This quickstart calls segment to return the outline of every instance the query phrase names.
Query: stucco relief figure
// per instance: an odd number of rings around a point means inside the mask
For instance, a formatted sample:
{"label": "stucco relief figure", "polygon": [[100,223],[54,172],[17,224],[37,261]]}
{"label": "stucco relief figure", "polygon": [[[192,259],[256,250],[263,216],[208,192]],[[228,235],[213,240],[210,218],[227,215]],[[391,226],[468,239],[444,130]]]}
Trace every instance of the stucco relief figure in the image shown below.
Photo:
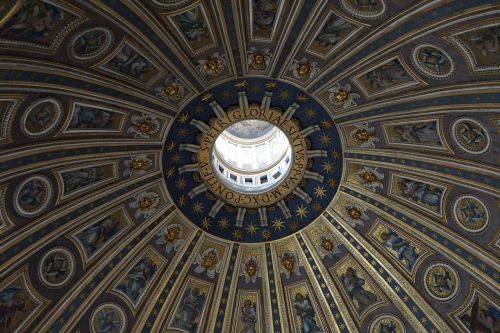
{"label": "stucco relief figure", "polygon": [[5,24],[0,33],[2,37],[16,40],[20,39],[29,42],[33,42],[37,43],[51,37],[65,17],[64,11],[60,8],[40,0],[26,1],[13,17]]}
{"label": "stucco relief figure", "polygon": [[203,309],[205,305],[206,297],[205,293],[201,293],[199,288],[193,287],[195,288],[187,288],[181,300],[181,304],[175,314],[171,326],[174,328],[182,329],[190,333],[197,333],[199,328],[200,321]]}
{"label": "stucco relief figure", "polygon": [[381,240],[386,247],[392,250],[396,251],[397,258],[401,261],[405,263],[406,267],[411,271],[415,264],[417,260],[419,255],[417,254],[415,246],[411,245],[408,241],[400,237],[394,230],[388,230],[381,233],[380,236]]}
{"label": "stucco relief figure", "polygon": [[241,308],[241,321],[244,325],[242,329],[238,332],[241,333],[256,333],[257,314],[256,309],[256,304],[250,300],[246,299],[248,300],[245,300],[243,305]]}
{"label": "stucco relief figure", "polygon": [[151,280],[158,269],[158,265],[148,256],[143,256],[130,270],[125,277],[116,288],[121,291],[135,304],[139,299],[144,290],[147,285]]}
{"label": "stucco relief figure", "polygon": [[345,274],[340,275],[340,279],[345,289],[356,306],[359,313],[363,313],[370,305],[374,304],[377,300],[377,296],[373,293],[369,291],[364,289],[365,279],[358,277],[356,271],[351,267],[347,267]]}
{"label": "stucco relief figure", "polygon": [[296,316],[300,317],[300,325],[301,333],[322,333],[323,331],[321,327],[317,324],[315,318],[314,318],[316,314],[311,301],[308,295],[304,295],[300,293],[296,293],[293,305]]}

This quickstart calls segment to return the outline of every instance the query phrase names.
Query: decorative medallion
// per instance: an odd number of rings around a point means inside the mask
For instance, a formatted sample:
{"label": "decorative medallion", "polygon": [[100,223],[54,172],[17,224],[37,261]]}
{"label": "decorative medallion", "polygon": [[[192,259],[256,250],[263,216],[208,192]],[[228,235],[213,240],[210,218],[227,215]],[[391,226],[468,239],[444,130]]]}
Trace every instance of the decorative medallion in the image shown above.
{"label": "decorative medallion", "polygon": [[92,312],[89,325],[92,333],[99,333],[103,332],[110,333],[121,333],[125,332],[127,325],[127,318],[125,312],[121,307],[114,303],[106,303],[101,305]]}
{"label": "decorative medallion", "polygon": [[105,54],[109,50],[113,43],[114,35],[110,29],[102,27],[95,28],[92,28],[85,30],[73,38],[70,44],[69,54],[76,60],[83,61],[93,60],[98,58]]}
{"label": "decorative medallion", "polygon": [[397,317],[393,315],[385,314],[380,316],[373,320],[369,327],[369,333],[405,333],[406,329],[402,321]]}
{"label": "decorative medallion", "polygon": [[222,263],[218,250],[215,248],[207,248],[202,254],[198,253],[193,263],[197,267],[193,270],[197,273],[200,274],[206,273],[209,278],[214,278],[217,273],[218,275],[221,271]]}
{"label": "decorative medallion", "polygon": [[489,220],[489,213],[486,207],[480,200],[473,196],[469,195],[465,195],[458,197],[453,206],[453,216],[456,223],[462,228],[467,231],[471,233],[477,233],[481,232],[487,228]]}
{"label": "decorative medallion", "polygon": [[460,148],[467,152],[471,154],[481,154],[485,152],[489,149],[490,145],[490,138],[488,132],[485,127],[478,122],[474,120],[468,118],[464,118],[456,121],[452,126],[452,134],[453,138]]}
{"label": "decorative medallion", "polygon": [[[319,103],[300,89],[284,83],[257,78],[248,78],[224,83],[204,93],[186,106],[185,110],[180,112],[175,126],[171,128],[165,143],[163,158],[166,183],[171,195],[181,212],[194,223],[216,236],[234,241],[251,242],[270,241],[284,237],[301,229],[317,218],[328,206],[336,192],[342,170],[342,157],[339,135],[332,119]],[[239,156],[235,149],[225,149],[233,144],[245,146],[257,142],[260,146],[255,158],[248,158],[245,152]],[[265,156],[269,156],[272,160],[268,167]]]}
{"label": "decorative medallion", "polygon": [[350,107],[357,106],[355,99],[360,98],[360,95],[351,91],[351,85],[348,83],[343,87],[338,83],[328,89],[329,97],[330,101],[332,102],[335,107],[339,107],[343,109],[346,109]]}
{"label": "decorative medallion", "polygon": [[14,196],[15,202],[14,200],[16,211],[21,215],[27,217],[38,215],[47,207],[51,200],[52,196],[52,185],[47,177],[38,175],[25,179],[17,188]]}
{"label": "decorative medallion", "polygon": [[413,49],[412,54],[412,60],[417,69],[425,75],[433,79],[446,79],[454,73],[455,67],[451,57],[442,49],[434,45],[426,44],[422,44]]}
{"label": "decorative medallion", "polygon": [[54,98],[45,98],[36,101],[27,108],[22,117],[21,122],[21,131],[27,136],[33,138],[41,137],[47,134],[55,128],[59,124],[62,119],[62,106],[61,102]]}
{"label": "decorative medallion", "polygon": [[157,245],[164,245],[166,253],[169,254],[173,251],[177,252],[185,242],[184,227],[180,224],[176,223],[172,223],[167,225],[161,230],[156,233],[159,238],[155,241]]}
{"label": "decorative medallion", "polygon": [[341,3],[344,9],[352,15],[364,19],[378,19],[384,14],[386,10],[386,6],[384,0],[341,0]]}
{"label": "decorative medallion", "polygon": [[73,255],[67,248],[59,247],[50,250],[43,256],[39,263],[39,277],[44,284],[50,288],[59,288],[61,287],[70,281],[75,272],[75,260]]}
{"label": "decorative medallion", "polygon": [[444,263],[436,263],[427,268],[424,274],[424,285],[427,292],[432,298],[438,301],[447,301],[453,298],[458,292],[460,283],[458,274],[454,268]]}

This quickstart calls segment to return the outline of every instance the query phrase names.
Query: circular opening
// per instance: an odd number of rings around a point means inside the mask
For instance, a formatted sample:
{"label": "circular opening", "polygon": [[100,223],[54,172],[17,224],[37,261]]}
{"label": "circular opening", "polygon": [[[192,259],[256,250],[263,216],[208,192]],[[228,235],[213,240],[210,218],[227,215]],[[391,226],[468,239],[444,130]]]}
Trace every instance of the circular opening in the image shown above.
{"label": "circular opening", "polygon": [[238,191],[256,193],[264,191],[278,184],[287,174],[291,166],[292,150],[289,139],[279,128],[268,122],[259,120],[243,120],[232,125],[219,135],[214,146],[212,160],[218,177],[228,186]]}

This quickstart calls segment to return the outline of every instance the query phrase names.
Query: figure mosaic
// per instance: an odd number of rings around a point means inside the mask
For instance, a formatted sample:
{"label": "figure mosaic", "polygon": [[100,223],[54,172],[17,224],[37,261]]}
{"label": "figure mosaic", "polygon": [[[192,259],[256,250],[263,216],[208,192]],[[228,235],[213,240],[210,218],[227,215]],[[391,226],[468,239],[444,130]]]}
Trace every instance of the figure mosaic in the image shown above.
{"label": "figure mosaic", "polygon": [[61,173],[62,180],[64,185],[64,193],[68,194],[84,188],[96,183],[104,179],[105,179],[105,169],[100,166],[91,167],[83,168],[75,170],[68,171]]}
{"label": "figure mosaic", "polygon": [[399,195],[404,198],[412,202],[423,206],[437,213],[441,213],[441,205],[443,198],[445,189],[444,188],[422,182],[417,180],[406,178],[397,178],[395,188],[395,194]]}
{"label": "figure mosaic", "polygon": [[155,241],[157,245],[165,245],[165,250],[167,254],[170,254],[172,251],[177,252],[185,242],[184,228],[181,224],[175,223],[171,223],[173,224],[169,224],[156,233],[159,238]]}
{"label": "figure mosaic", "polygon": [[454,269],[449,266],[445,264],[438,263],[430,266],[426,271],[424,275],[424,281],[425,287],[429,294],[434,298],[438,300],[444,301],[453,298],[458,290],[459,285],[458,276]]}
{"label": "figure mosaic", "polygon": [[352,27],[351,23],[342,18],[332,14],[327,20],[316,37],[314,41],[322,48],[326,49],[330,49],[346,36]]}
{"label": "figure mosaic", "polygon": [[377,301],[378,297],[370,291],[365,289],[365,279],[358,276],[354,268],[349,266],[346,270],[345,273],[340,276],[340,279],[346,291],[355,305],[356,308],[359,313],[362,313],[373,304]]}
{"label": "figure mosaic", "polygon": [[240,320],[243,324],[243,328],[238,333],[256,333],[256,325],[258,320],[257,316],[256,305],[252,300],[245,299],[242,307],[240,308],[241,314]]}
{"label": "figure mosaic", "polygon": [[117,216],[109,215],[105,217],[76,233],[75,237],[82,246],[87,258],[93,257],[97,252],[103,248],[113,239],[115,238],[124,227],[124,223]]}
{"label": "figure mosaic", "polygon": [[460,322],[466,327],[469,332],[474,333],[500,333],[500,310],[499,306],[476,292],[473,297],[472,301],[464,312],[457,317]]}
{"label": "figure mosaic", "polygon": [[196,50],[204,46],[205,45],[213,42],[212,39],[207,20],[205,16],[202,11],[202,6],[197,6],[186,11],[174,16],[174,19],[177,23],[182,33],[190,45]]}
{"label": "figure mosaic", "polygon": [[215,278],[215,275],[221,273],[222,263],[219,252],[216,248],[208,248],[202,253],[197,254],[193,263],[196,266],[194,270],[196,273],[201,274],[206,273],[207,276],[212,279]]}
{"label": "figure mosaic", "polygon": [[26,323],[25,321],[30,318],[40,305],[37,300],[32,298],[26,286],[25,280],[25,276],[21,276],[0,288],[0,332],[10,333],[23,331],[23,327]]}
{"label": "figure mosaic", "polygon": [[470,153],[477,154],[485,152],[489,147],[490,140],[487,131],[483,126],[476,122],[468,119],[460,119],[454,123],[452,127],[453,131],[453,136],[455,140],[461,148]]}
{"label": "figure mosaic", "polygon": [[196,287],[187,288],[182,296],[180,305],[175,313],[170,326],[174,328],[181,329],[189,333],[198,333],[200,326],[200,321],[206,301],[206,294],[200,291],[200,289]]}
{"label": "figure mosaic", "polygon": [[307,294],[297,293],[294,298],[293,307],[294,307],[295,315],[300,318],[300,325],[301,333],[320,333],[324,332],[322,328],[318,325],[315,318],[316,314],[315,310],[309,297]]}
{"label": "figure mosaic", "polygon": [[269,39],[272,34],[277,20],[277,16],[282,0],[253,0],[252,3],[253,29],[254,37],[261,38]]}
{"label": "figure mosaic", "polygon": [[50,44],[50,40],[64,23],[67,13],[60,8],[50,3],[39,0],[31,0],[23,3],[16,13],[9,21],[5,23],[0,32],[0,37],[15,40],[19,40],[24,42],[35,43]]}
{"label": "figure mosaic", "polygon": [[105,66],[113,70],[121,73],[134,79],[146,82],[158,73],[158,69],[153,65],[154,64],[133,47],[126,43],[121,49]]}
{"label": "figure mosaic", "polygon": [[158,258],[152,258],[151,254],[146,254],[139,259],[117,286],[116,289],[122,292],[130,299],[133,304],[137,304],[137,303],[147,286],[151,281],[158,270]]}
{"label": "figure mosaic", "polygon": [[432,121],[418,122],[410,122],[393,125],[386,125],[389,135],[389,141],[392,143],[413,144],[417,145],[438,146],[442,146],[441,139],[438,130],[438,123],[436,119]]}
{"label": "figure mosaic", "polygon": [[382,244],[390,250],[395,252],[397,259],[404,263],[408,270],[411,272],[416,262],[419,257],[416,247],[407,240],[403,238],[395,231],[391,229],[387,229],[380,233],[379,237]]}
{"label": "figure mosaic", "polygon": [[500,63],[500,24],[477,31],[469,38],[474,47],[485,57],[490,56],[494,58],[496,64]]}
{"label": "figure mosaic", "polygon": [[401,63],[399,59],[394,59],[369,71],[360,78],[361,83],[366,84],[368,89],[367,90],[373,93],[378,93],[408,83],[415,81],[408,73],[407,71]]}
{"label": "figure mosaic", "polygon": [[69,125],[68,124],[68,129],[76,129],[80,130],[93,129],[116,129],[115,123],[117,118],[116,113],[106,110],[86,105],[79,104],[75,104],[71,121]]}

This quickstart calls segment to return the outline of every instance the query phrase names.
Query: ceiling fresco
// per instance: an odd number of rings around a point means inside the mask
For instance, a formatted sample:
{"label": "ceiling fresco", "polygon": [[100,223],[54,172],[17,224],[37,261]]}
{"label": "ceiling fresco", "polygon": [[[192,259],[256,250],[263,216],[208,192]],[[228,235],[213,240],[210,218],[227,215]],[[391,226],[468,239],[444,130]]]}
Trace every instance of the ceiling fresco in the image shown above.
{"label": "ceiling fresco", "polygon": [[[113,0],[0,0],[0,333],[63,332],[79,333],[172,332],[300,333],[339,332],[400,333],[423,332],[500,333],[499,219],[500,197],[500,2],[493,0]],[[249,119],[266,121],[284,132],[293,147],[290,171],[276,185],[263,192],[240,193],[219,180],[212,153],[216,137],[230,125]]]}

